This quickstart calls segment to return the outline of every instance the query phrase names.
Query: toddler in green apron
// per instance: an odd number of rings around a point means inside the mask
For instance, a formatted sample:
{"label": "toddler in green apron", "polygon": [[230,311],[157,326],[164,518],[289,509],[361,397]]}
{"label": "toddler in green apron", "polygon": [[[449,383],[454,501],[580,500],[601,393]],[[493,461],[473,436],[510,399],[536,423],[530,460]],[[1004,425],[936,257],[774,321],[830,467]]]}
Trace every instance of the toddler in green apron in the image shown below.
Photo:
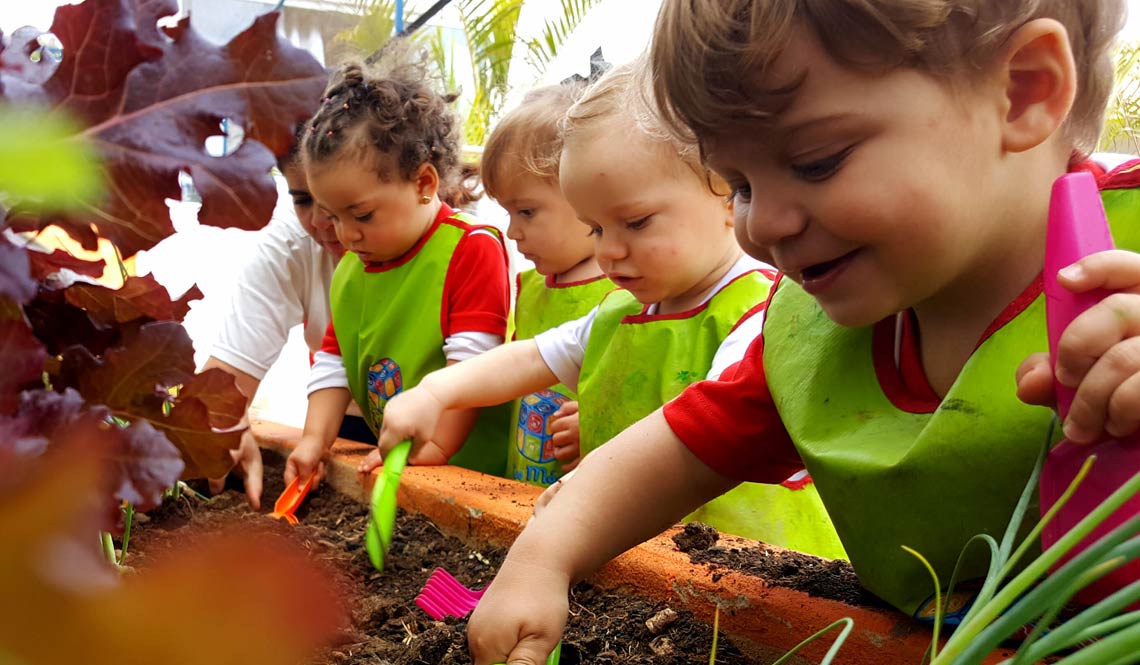
{"label": "toddler in green apron", "polygon": [[[378,433],[389,399],[417,384],[427,373],[502,344],[510,295],[505,250],[498,233],[440,201],[439,191],[455,182],[459,167],[458,126],[448,105],[452,98],[433,91],[420,68],[407,66],[381,76],[349,63],[333,75],[319,111],[309,122],[300,150],[309,188],[318,206],[327,213],[346,252],[333,275],[330,292],[332,321],[309,377],[309,405],[302,438],[286,463],[286,481],[323,472],[321,461],[334,441],[346,404],[355,399],[371,429]],[[506,461],[501,442],[507,409],[449,411],[440,421],[429,442],[408,459],[411,464],[454,464],[501,476]],[[375,451],[360,466],[366,473],[381,462]]]}
{"label": "toddler in green apron", "polygon": [[[594,241],[589,227],[581,222],[559,189],[558,166],[561,143],[558,122],[585,89],[586,82],[571,80],[529,92],[520,105],[500,119],[488,139],[481,162],[484,191],[511,215],[506,236],[515,241],[520,254],[536,266],[518,274],[514,321],[514,339],[526,341],[551,328],[588,314],[614,286],[603,274],[594,257]],[[513,402],[507,445],[507,477],[541,486],[549,485],[575,466],[579,458],[577,392],[558,382]]]}
{"label": "toddler in green apron", "polygon": [[[764,329],[740,364],[717,381],[703,381],[621,433],[584,462],[551,503],[521,532],[468,624],[475,662],[541,662],[565,627],[568,588],[616,556],[742,480],[776,482],[800,462],[810,471],[863,585],[907,614],[928,615],[932,576],[902,546],[920,551],[945,584],[967,539],[980,532],[1000,538],[1050,427],[1053,370],[1049,367],[1040,280],[1056,279],[1075,292],[1104,286],[1121,291],[1079,317],[1062,335],[1055,376],[1078,391],[1063,431],[1078,442],[1137,430],[1140,311],[1140,170],[1135,165],[1102,178],[1103,200],[1120,249],[1091,256],[1056,275],[1041,275],[1051,185],[1058,176],[1081,166],[1095,144],[1113,75],[1109,48],[1125,14],[1122,0],[844,3],[833,13],[797,0],[663,1],[650,47],[651,79],[659,110],[679,132],[696,134],[705,162],[733,188],[737,240],[748,254],[772,261],[783,273],[765,313]],[[972,548],[963,563],[962,580],[985,575],[984,548]]]}
{"label": "toddler in green apron", "polygon": [[[744,255],[733,239],[733,217],[723,184],[701,166],[692,143],[670,139],[643,108],[632,65],[618,67],[594,84],[565,115],[559,169],[562,192],[595,236],[597,261],[618,287],[585,316],[429,376],[421,387],[393,401],[381,433],[380,450],[408,437],[419,440],[434,429],[440,408],[463,408],[500,402],[558,381],[577,391],[580,404],[580,444],[586,465],[606,440],[678,395],[688,384],[715,376],[738,361],[757,333],[771,282],[766,264]],[[832,556],[843,554],[813,485],[798,488],[750,484],[715,501],[698,516],[720,528],[773,543]],[[768,510],[752,520],[757,500]]]}

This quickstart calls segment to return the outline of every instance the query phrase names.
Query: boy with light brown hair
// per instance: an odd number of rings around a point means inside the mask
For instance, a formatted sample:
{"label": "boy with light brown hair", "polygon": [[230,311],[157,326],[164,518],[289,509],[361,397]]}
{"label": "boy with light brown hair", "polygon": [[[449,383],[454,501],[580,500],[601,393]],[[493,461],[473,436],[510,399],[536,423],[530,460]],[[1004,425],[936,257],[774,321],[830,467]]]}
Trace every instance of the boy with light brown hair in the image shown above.
{"label": "boy with light brown hair", "polygon": [[[773,482],[801,458],[812,475],[864,586],[911,615],[930,612],[929,574],[900,547],[905,544],[922,553],[946,581],[962,546],[977,532],[1001,535],[1050,427],[1052,395],[1041,279],[1056,279],[1075,292],[1104,287],[1119,291],[1075,320],[1061,338],[1056,377],[1078,391],[1063,432],[1078,443],[1134,432],[1140,408],[1140,255],[1120,250],[1093,255],[1055,275],[1042,275],[1046,218],[1052,181],[1082,164],[1095,143],[1112,80],[1111,43],[1124,21],[1124,0],[721,0],[664,0],[651,49],[656,98],[665,116],[698,137],[706,162],[734,188],[737,239],[749,254],[774,264],[785,274],[769,302],[763,332],[740,365],[717,381],[700,382],[593,453],[607,463],[584,465],[519,537],[471,620],[469,639],[476,663],[538,663],[554,647],[566,622],[568,587],[622,551],[664,529],[689,510],[745,480]],[[1132,163],[1101,179],[1102,195],[1118,247],[1140,249],[1140,170]],[[985,575],[982,553],[965,560],[962,579]],[[654,478],[653,484],[628,484],[633,475]]]}

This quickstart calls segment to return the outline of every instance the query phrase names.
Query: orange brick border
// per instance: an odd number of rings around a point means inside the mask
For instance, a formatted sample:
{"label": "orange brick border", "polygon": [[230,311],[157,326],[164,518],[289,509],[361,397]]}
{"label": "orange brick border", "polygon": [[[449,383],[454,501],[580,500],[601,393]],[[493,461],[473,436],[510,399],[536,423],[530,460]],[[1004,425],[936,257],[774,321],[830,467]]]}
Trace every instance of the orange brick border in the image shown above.
{"label": "orange brick border", "polygon": [[[889,611],[850,606],[837,601],[812,597],[799,591],[767,585],[761,578],[721,569],[715,582],[708,566],[690,563],[688,556],[676,550],[671,538],[676,527],[621,555],[589,579],[597,586],[636,594],[692,611],[696,617],[711,624],[716,606],[721,608],[720,629],[759,662],[771,662],[808,636],[840,618],[851,617],[856,625],[836,660],[844,665],[919,665],[929,642],[929,630],[903,615]],[[539,488],[455,467],[407,467],[397,497],[401,508],[430,518],[443,532],[471,543],[509,547],[528,519]],[[338,439],[328,471],[328,483],[345,495],[366,503],[374,476],[358,474],[354,468],[371,447]],[[287,454],[301,435],[297,429],[265,421],[253,421],[252,430],[262,447]],[[831,641],[823,641],[806,649],[802,663],[819,662]],[[723,535],[719,544],[731,547],[756,546],[755,541]],[[1013,652],[998,650],[983,662],[989,665],[1010,657]]]}

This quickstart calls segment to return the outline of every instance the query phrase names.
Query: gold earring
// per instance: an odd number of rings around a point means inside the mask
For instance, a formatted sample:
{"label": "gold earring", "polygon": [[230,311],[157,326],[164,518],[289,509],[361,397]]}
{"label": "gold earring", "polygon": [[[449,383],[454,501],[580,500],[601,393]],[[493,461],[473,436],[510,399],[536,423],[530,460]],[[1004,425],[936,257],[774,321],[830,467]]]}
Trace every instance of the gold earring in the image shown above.
{"label": "gold earring", "polygon": [[420,197],[420,203],[425,205],[431,202],[432,198],[428,195],[424,195]]}

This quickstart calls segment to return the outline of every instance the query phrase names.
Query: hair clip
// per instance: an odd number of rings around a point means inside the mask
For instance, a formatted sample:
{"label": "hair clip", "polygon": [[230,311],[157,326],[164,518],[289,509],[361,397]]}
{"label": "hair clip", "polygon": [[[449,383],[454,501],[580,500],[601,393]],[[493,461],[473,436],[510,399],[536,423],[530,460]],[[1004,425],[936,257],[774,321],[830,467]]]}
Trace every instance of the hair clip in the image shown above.
{"label": "hair clip", "polygon": [[604,59],[600,45],[591,55],[589,59],[589,75],[584,77],[576,73],[560,81],[560,85],[583,82],[588,84],[592,84],[596,82],[613,66]]}
{"label": "hair clip", "polygon": [[343,109],[345,109],[346,110],[350,108],[350,104],[347,102],[346,101],[343,105]]}
{"label": "hair clip", "polygon": [[332,130],[328,130],[326,134],[327,137],[332,137],[334,133],[334,131]]}

